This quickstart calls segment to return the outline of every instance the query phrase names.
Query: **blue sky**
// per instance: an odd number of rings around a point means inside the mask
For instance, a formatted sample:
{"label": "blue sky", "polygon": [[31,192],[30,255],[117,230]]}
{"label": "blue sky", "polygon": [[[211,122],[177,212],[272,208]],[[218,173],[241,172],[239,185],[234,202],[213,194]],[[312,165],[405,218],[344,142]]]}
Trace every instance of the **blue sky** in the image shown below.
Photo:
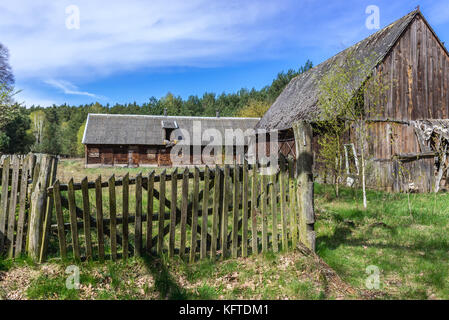
{"label": "blue sky", "polygon": [[[146,102],[151,96],[160,97],[169,92],[186,98],[191,94],[201,95],[205,92],[234,92],[243,87],[258,89],[270,83],[279,71],[301,66],[308,58],[316,65],[376,31],[365,26],[367,5],[377,5],[380,10],[380,28],[387,25],[411,11],[418,5],[442,41],[449,43],[449,5],[447,0],[381,0],[340,0],[336,1],[314,0],[222,0],[119,0],[100,1],[88,0],[6,0],[0,3],[0,41],[10,49],[11,62],[16,78],[16,88],[22,90],[17,99],[26,105],[39,104],[43,106],[66,103],[74,105],[94,102],[107,103]],[[79,7],[80,29],[67,29],[66,20],[72,16],[65,11],[70,4]]]}

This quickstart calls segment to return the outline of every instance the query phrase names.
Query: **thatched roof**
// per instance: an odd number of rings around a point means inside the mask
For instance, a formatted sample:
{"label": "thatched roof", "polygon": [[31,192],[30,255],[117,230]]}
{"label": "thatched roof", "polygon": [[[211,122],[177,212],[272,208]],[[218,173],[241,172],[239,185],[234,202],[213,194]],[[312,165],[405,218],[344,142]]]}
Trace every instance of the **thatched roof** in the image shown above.
{"label": "thatched roof", "polygon": [[87,144],[124,145],[164,145],[165,133],[163,127],[168,128],[177,128],[187,130],[189,133],[192,145],[193,127],[195,121],[201,122],[201,129],[202,133],[207,129],[217,129],[221,134],[224,140],[226,129],[240,129],[244,131],[248,129],[253,129],[260,119],[258,118],[239,118],[217,117],[195,117],[173,116],[127,115],[93,114],[89,114],[88,117],[82,143]]}
{"label": "thatched roof", "polygon": [[[315,119],[318,113],[319,85],[320,80],[332,71],[334,66],[343,66],[347,63],[349,54],[353,60],[363,61],[367,58],[372,64],[371,69],[374,69],[388,54],[392,48],[414,19],[420,12],[418,9],[351,47],[347,49],[312,69],[292,79],[284,90],[257,125],[256,128],[269,130],[274,129],[282,130],[290,128],[294,122],[302,119],[309,120]],[[362,77],[354,79],[353,88],[359,88],[366,79]]]}

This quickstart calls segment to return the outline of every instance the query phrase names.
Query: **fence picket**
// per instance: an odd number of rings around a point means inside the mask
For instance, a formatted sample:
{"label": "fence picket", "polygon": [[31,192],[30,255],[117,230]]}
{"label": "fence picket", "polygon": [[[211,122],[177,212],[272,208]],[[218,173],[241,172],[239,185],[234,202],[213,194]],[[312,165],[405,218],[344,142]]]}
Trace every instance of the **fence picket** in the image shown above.
{"label": "fence picket", "polygon": [[294,168],[294,163],[293,158],[288,158],[289,178],[288,182],[289,188],[289,203],[290,225],[290,229],[292,241],[292,248],[295,248],[297,244],[297,240],[298,232],[296,214],[297,214],[296,209],[296,197],[295,193]]}
{"label": "fence picket", "polygon": [[81,182],[82,187],[83,209],[83,226],[85,239],[85,243],[86,257],[88,260],[92,259],[92,247],[90,218],[91,218],[90,214],[91,214],[88,185],[88,179],[86,176]]}
{"label": "fence picket", "polygon": [[164,226],[165,204],[165,199],[166,177],[166,170],[164,169],[160,176],[159,191],[159,207],[158,228],[158,241],[157,252],[159,255],[162,254],[163,250],[164,236]]}
{"label": "fence picket", "polygon": [[53,187],[53,195],[56,214],[57,226],[58,230],[58,234],[60,253],[61,256],[64,260],[67,256],[66,237],[65,235],[63,213],[62,209],[60,189],[60,183],[58,179],[54,184]]}
{"label": "fence picket", "polygon": [[147,226],[146,245],[146,249],[148,254],[150,254],[153,246],[152,240],[153,234],[153,224],[154,202],[154,170],[148,175],[147,194]]}
{"label": "fence picket", "polygon": [[272,219],[272,242],[273,250],[274,252],[278,252],[278,232],[277,211],[277,189],[276,178],[276,174],[273,174],[270,179],[271,181],[271,202],[270,200]]}
{"label": "fence picket", "polygon": [[281,155],[280,160],[280,196],[281,209],[282,229],[282,247],[284,251],[288,251],[288,244],[287,213],[288,215],[286,208],[286,180],[285,182],[286,174],[285,159]]}
{"label": "fence picket", "polygon": [[[47,205],[45,210],[46,210],[44,218],[42,237],[39,260],[41,263],[45,261],[47,257],[47,253],[50,234],[51,225],[53,210],[53,206],[54,202],[52,198],[52,193],[48,194],[46,189],[45,193],[47,197],[46,202]],[[58,158],[52,156],[51,161],[50,178],[49,176],[48,186],[51,186],[56,178],[58,162]]]}
{"label": "fence picket", "polygon": [[258,254],[258,247],[257,224],[257,168],[256,164],[254,164],[252,170],[252,175],[251,198],[251,225],[252,247],[252,253],[254,254]]}
{"label": "fence picket", "polygon": [[72,248],[74,257],[76,261],[80,261],[80,252],[78,234],[77,220],[76,211],[75,195],[73,185],[73,178],[69,181],[68,186],[68,200],[69,204],[70,222],[72,242]]}
{"label": "fence picket", "polygon": [[96,179],[95,183],[96,203],[96,220],[98,245],[98,251],[99,259],[102,263],[104,260],[105,254],[104,243],[104,239],[103,216],[103,209],[102,192],[101,179],[101,175]]}
{"label": "fence picket", "polygon": [[219,211],[220,193],[221,192],[220,185],[220,170],[217,164],[215,167],[214,185],[213,206],[212,228],[211,245],[211,251],[210,256],[212,260],[216,259],[217,250],[218,236]]}
{"label": "fence picket", "polygon": [[109,198],[110,230],[111,252],[111,259],[116,262],[117,256],[117,237],[116,239],[117,231],[117,226],[116,219],[117,215],[116,208],[116,203],[115,180],[115,175],[113,173],[108,182]]}
{"label": "fence picket", "polygon": [[189,177],[189,169],[185,168],[183,175],[182,190],[181,216],[180,231],[181,232],[180,239],[180,249],[179,254],[181,258],[183,258],[185,254],[186,244],[186,225],[187,219],[188,199]]}
{"label": "fence picket", "polygon": [[0,254],[2,253],[5,244],[6,232],[5,234],[6,228],[6,221],[8,210],[8,198],[9,180],[10,158],[9,156],[4,159],[3,165],[2,180],[2,190],[0,208]]}
{"label": "fence picket", "polygon": [[267,218],[268,220],[267,213],[267,177],[264,173],[261,177],[261,207],[262,229],[262,252],[265,253],[268,251],[268,233]]}
{"label": "fence picket", "polygon": [[200,254],[200,259],[205,259],[207,256],[207,245],[208,223],[208,218],[209,196],[210,173],[208,165],[207,167],[206,165],[204,173],[204,187],[202,207],[202,226],[201,231]]}
{"label": "fence picket", "polygon": [[122,232],[123,234],[122,241],[123,259],[127,259],[129,255],[128,244],[129,246],[129,173],[125,173],[127,174],[123,177],[122,192],[122,217],[123,221],[122,226]]}
{"label": "fence picket", "polygon": [[136,178],[136,202],[135,225],[135,252],[136,256],[141,256],[142,254],[142,175],[143,174],[139,173]]}
{"label": "fence picket", "polygon": [[240,187],[239,189],[240,181],[240,173],[239,166],[234,165],[234,178],[233,201],[233,217],[232,240],[232,257],[237,259],[238,251],[238,235],[239,227],[238,229],[239,223],[239,213]]}
{"label": "fence picket", "polygon": [[176,168],[172,174],[171,185],[171,196],[170,217],[169,240],[169,257],[173,257],[174,255],[175,239],[176,223],[176,219],[177,197],[177,170]]}
{"label": "fence picket", "polygon": [[13,157],[12,165],[13,169],[12,173],[11,186],[10,196],[9,211],[8,225],[7,234],[7,241],[5,251],[8,251],[8,255],[11,259],[13,257],[14,243],[14,235],[16,220],[17,198],[18,192],[19,180],[19,176],[20,160],[18,156]]}
{"label": "fence picket", "polygon": [[198,221],[199,199],[199,171],[198,167],[195,167],[194,174],[193,197],[192,217],[191,232],[191,240],[190,257],[189,261],[191,263],[195,261],[196,250],[197,246],[197,231]]}
{"label": "fence picket", "polygon": [[229,199],[229,194],[228,192],[230,187],[229,184],[229,165],[225,165],[224,171],[224,175],[223,180],[224,178],[223,191],[223,197],[222,216],[221,229],[222,227],[221,234],[221,244],[222,254],[221,258],[223,259],[227,256],[228,243],[227,239],[228,221]]}
{"label": "fence picket", "polygon": [[22,167],[22,173],[20,186],[19,201],[19,211],[17,229],[15,251],[15,257],[17,258],[21,255],[22,251],[24,234],[24,228],[26,216],[26,204],[28,189],[28,174],[30,159],[28,155],[23,162]]}
{"label": "fence picket", "polygon": [[243,174],[242,189],[243,187],[242,194],[242,202],[243,200],[242,209],[242,257],[248,257],[248,164],[246,160],[244,160],[243,165]]}

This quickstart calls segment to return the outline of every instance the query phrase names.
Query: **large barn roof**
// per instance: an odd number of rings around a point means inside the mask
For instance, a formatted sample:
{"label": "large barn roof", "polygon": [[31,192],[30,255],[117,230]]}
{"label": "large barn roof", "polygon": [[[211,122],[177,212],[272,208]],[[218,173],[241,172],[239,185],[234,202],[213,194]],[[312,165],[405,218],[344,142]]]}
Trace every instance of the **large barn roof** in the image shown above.
{"label": "large barn roof", "polygon": [[[256,127],[262,129],[270,130],[275,129],[282,130],[290,128],[294,122],[302,119],[309,120],[313,120],[318,113],[319,85],[320,80],[332,71],[332,68],[337,65],[345,65],[348,61],[349,56],[354,59],[360,61],[364,61],[367,57],[371,64],[370,69],[374,69],[379,63],[381,63],[417,15],[420,14],[419,8],[388,26],[317,66],[291,80],[291,81],[260,121]],[[353,88],[359,88],[366,79],[360,78],[354,80]]]}
{"label": "large barn roof", "polygon": [[193,126],[195,121],[201,122],[201,128],[202,132],[207,129],[217,129],[221,134],[224,139],[226,129],[240,129],[244,131],[248,129],[253,129],[260,119],[258,118],[240,118],[218,117],[197,117],[175,116],[132,115],[91,114],[89,114],[87,120],[86,126],[82,142],[84,144],[125,145],[163,145],[165,137],[163,127],[171,129],[177,128],[187,130],[190,135],[191,140],[193,136]]}

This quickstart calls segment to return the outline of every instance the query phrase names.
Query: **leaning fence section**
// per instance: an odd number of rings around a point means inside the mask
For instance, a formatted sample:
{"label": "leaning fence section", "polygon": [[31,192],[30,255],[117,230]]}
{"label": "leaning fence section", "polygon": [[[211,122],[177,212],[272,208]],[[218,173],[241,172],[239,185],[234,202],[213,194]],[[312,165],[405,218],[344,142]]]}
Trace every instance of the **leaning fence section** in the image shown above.
{"label": "leaning fence section", "polygon": [[[35,230],[41,230],[43,215],[39,217],[39,221],[32,219],[31,210],[45,210],[44,206],[38,206],[38,202],[46,202],[45,189],[50,183],[52,176],[50,170],[52,166],[56,170],[57,158],[39,154],[29,154],[27,155],[1,155],[0,162],[0,255],[10,257],[8,258],[16,257],[29,252],[30,248],[37,250],[34,239]],[[45,175],[47,183],[41,178]],[[40,194],[35,191],[42,190]]]}
{"label": "leaning fence section", "polygon": [[268,176],[259,168],[247,164],[218,167],[192,168],[153,171],[147,176],[138,175],[132,178],[127,175],[121,178],[112,176],[105,180],[100,175],[94,182],[85,178],[79,182],[71,180],[66,185],[57,181],[47,191],[53,202],[54,215],[49,233],[45,234],[43,242],[53,244],[48,247],[49,254],[77,260],[114,260],[134,255],[167,253],[170,258],[177,255],[190,261],[201,259],[218,259],[258,254],[269,251],[292,250],[300,240],[300,216],[303,209],[301,191],[296,175],[295,160],[281,160],[280,170]]}

